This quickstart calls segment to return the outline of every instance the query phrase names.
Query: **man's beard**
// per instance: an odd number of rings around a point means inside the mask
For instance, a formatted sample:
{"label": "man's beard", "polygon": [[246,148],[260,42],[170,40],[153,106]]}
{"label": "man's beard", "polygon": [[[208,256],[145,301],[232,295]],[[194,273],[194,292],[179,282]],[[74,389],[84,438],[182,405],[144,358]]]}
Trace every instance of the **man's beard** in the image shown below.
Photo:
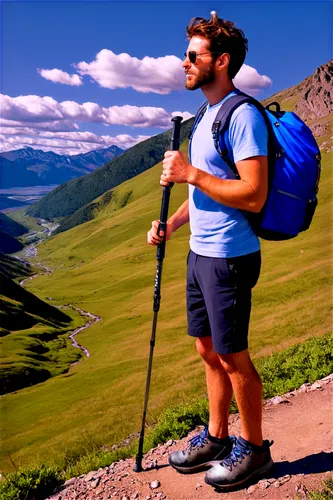
{"label": "man's beard", "polygon": [[213,66],[211,66],[199,75],[197,77],[193,75],[191,80],[186,79],[185,86],[188,90],[195,90],[213,82],[215,79],[214,71],[213,70]]}

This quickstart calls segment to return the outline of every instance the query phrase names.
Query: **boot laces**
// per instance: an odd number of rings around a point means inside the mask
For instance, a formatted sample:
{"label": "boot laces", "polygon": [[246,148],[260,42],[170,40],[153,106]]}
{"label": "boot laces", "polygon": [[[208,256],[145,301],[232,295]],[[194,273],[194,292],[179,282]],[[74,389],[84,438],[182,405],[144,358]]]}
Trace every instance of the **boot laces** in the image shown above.
{"label": "boot laces", "polygon": [[241,462],[245,455],[249,455],[251,454],[251,450],[252,449],[248,448],[241,447],[236,443],[233,448],[230,454],[222,461],[222,465],[226,467],[231,471],[233,466],[237,466],[237,463]]}
{"label": "boot laces", "polygon": [[208,434],[208,426],[205,426],[204,430],[189,440],[188,447],[189,449],[202,448],[208,442],[207,438]]}

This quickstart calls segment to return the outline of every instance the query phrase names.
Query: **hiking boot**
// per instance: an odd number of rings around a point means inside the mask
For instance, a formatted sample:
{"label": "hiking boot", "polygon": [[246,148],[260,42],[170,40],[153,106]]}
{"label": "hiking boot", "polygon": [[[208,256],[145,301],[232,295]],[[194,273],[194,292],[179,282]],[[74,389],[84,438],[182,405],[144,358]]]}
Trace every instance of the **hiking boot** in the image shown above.
{"label": "hiking boot", "polygon": [[273,464],[269,448],[274,442],[265,440],[261,449],[254,451],[251,446],[240,437],[236,442],[230,454],[218,464],[216,464],[206,473],[205,482],[219,490],[236,489],[251,481],[258,480],[266,474],[271,468]]}
{"label": "hiking boot", "polygon": [[227,444],[218,444],[211,441],[208,437],[208,427],[205,427],[203,431],[199,434],[190,439],[186,449],[174,452],[169,455],[168,460],[170,465],[181,473],[188,473],[197,472],[210,466],[212,461],[220,461],[230,454],[233,445],[236,441],[236,437],[234,436],[229,437]]}

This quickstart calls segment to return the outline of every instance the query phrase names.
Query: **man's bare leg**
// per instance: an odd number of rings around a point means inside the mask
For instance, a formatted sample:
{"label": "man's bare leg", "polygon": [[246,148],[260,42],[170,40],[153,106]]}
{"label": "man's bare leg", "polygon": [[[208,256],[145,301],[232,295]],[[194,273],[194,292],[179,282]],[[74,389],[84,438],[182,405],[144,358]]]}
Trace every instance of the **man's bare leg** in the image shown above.
{"label": "man's bare leg", "polygon": [[262,434],[262,384],[259,375],[251,361],[249,356],[248,349],[235,354],[219,355],[220,360],[223,367],[229,376],[235,396],[241,419],[241,436],[246,440],[255,445],[262,446],[263,441]]}
{"label": "man's bare leg", "polygon": [[232,396],[232,387],[229,376],[222,365],[218,354],[213,349],[211,336],[197,338],[196,343],[197,350],[203,359],[205,365],[210,417],[208,430],[211,436],[222,439],[228,436],[228,421],[229,409]]}

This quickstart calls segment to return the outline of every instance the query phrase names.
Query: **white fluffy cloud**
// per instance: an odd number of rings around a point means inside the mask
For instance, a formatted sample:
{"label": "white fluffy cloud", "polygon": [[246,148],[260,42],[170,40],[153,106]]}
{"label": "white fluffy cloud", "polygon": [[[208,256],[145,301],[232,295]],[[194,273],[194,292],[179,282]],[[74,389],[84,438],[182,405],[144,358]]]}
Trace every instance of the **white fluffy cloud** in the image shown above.
{"label": "white fluffy cloud", "polygon": [[[156,58],[146,56],[141,60],[131,56],[126,53],[116,54],[110,50],[104,48],[96,56],[95,60],[89,63],[83,61],[73,65],[81,76],[88,75],[102,87],[111,89],[122,88],[132,88],[140,92],[152,92],[160,94],[168,94],[174,91],[183,89],[185,81],[184,71],[181,65],[182,60],[177,57],[172,55]],[[256,69],[248,65],[244,64],[234,80],[235,85],[242,90],[252,95],[258,95],[262,89],[269,87],[272,83],[269,77],[265,75],[260,75]]]}
{"label": "white fluffy cloud", "polygon": [[252,96],[258,95],[263,89],[268,88],[272,85],[272,81],[268,76],[264,75],[260,75],[256,69],[250,66],[243,64],[240,70],[233,81],[236,87]]}
{"label": "white fluffy cloud", "polygon": [[[81,77],[88,76],[102,87],[110,89],[125,88],[132,88],[138,92],[147,93],[168,94],[175,91],[184,89],[185,77],[181,59],[173,55],[168,55],[156,58],[145,56],[142,60],[125,53],[116,54],[108,49],[102,49],[91,62],[83,61],[73,64],[78,74],[71,75],[59,69],[48,70],[44,69],[38,70],[41,76],[54,82],[77,86],[84,85]],[[244,64],[234,79],[235,85],[242,90],[254,96],[259,94],[261,90],[271,86],[272,82],[268,76],[259,74],[255,68]]]}
{"label": "white fluffy cloud", "polygon": [[184,88],[185,78],[180,59],[172,55],[156,58],[146,56],[141,60],[126,53],[117,54],[107,49],[102,49],[96,56],[95,60],[89,63],[83,61],[73,65],[81,76],[88,75],[102,87],[112,89],[130,87],[142,93],[152,92],[160,94],[169,94],[170,92]]}
{"label": "white fluffy cloud", "polygon": [[29,146],[41,149],[45,151],[51,150],[57,153],[68,154],[78,154],[114,144],[122,148],[127,149],[144,140],[148,139],[150,135],[138,135],[134,137],[127,134],[120,134],[115,136],[105,135],[99,136],[91,132],[79,131],[79,126],[77,122],[90,123],[100,123],[106,125],[123,125],[141,128],[148,127],[171,128],[171,118],[176,114],[180,114],[186,119],[190,118],[191,114],[187,112],[178,112],[168,113],[164,108],[131,106],[127,105],[104,108],[95,103],[87,102],[82,104],[72,101],[64,101],[60,103],[48,96],[42,97],[34,95],[22,96],[14,98],[0,94],[0,104],[2,112],[0,123],[2,135],[1,152]]}
{"label": "white fluffy cloud", "polygon": [[[32,95],[20,96],[13,98],[9,96],[0,94],[0,103],[3,119],[27,124],[49,122],[74,121],[96,123],[102,123],[106,125],[121,125],[144,128],[149,127],[169,128],[172,115],[163,108],[151,107],[142,107],[126,105],[122,106],[114,106],[107,108],[100,107],[97,103],[88,102],[81,104],[74,101],[64,101],[60,103],[48,96],[42,97]],[[187,112],[179,113],[185,118],[192,116]]]}
{"label": "white fluffy cloud", "polygon": [[74,86],[79,86],[83,85],[82,79],[79,75],[75,74],[71,75],[61,70],[55,68],[50,70],[44,69],[38,69],[38,73],[44,78],[53,82],[63,84]]}

